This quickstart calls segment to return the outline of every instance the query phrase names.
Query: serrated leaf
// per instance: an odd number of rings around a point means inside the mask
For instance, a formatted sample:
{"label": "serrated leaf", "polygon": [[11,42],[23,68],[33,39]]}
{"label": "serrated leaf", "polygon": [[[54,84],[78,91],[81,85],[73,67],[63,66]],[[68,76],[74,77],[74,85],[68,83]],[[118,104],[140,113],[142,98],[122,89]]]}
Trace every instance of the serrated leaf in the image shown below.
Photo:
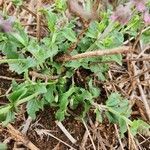
{"label": "serrated leaf", "polygon": [[15,113],[10,110],[9,110],[6,115],[6,117],[5,121],[2,122],[5,127],[7,124],[15,119]]}
{"label": "serrated leaf", "polygon": [[63,11],[62,10],[64,11],[67,7],[66,2],[65,0],[55,0],[56,9],[59,10]]}
{"label": "serrated leaf", "polygon": [[55,31],[56,27],[55,28],[57,21],[57,15],[50,10],[43,9],[40,11],[46,15],[46,19],[48,23],[48,27],[51,32],[53,33]]}
{"label": "serrated leaf", "polygon": [[150,130],[149,132],[150,126],[150,125],[143,121],[139,119],[138,120],[134,120],[131,125],[130,128],[130,130],[134,137],[138,132],[145,136],[150,136]]}
{"label": "serrated leaf", "polygon": [[65,115],[66,113],[64,109],[63,111],[59,109],[56,113],[55,116],[57,120],[62,121],[65,119]]}
{"label": "serrated leaf", "polygon": [[115,54],[117,55],[112,55],[110,59],[110,61],[114,61],[120,65],[122,65],[122,55],[120,54]]}
{"label": "serrated leaf", "polygon": [[29,68],[36,66],[36,61],[33,59],[29,57],[27,58],[25,59],[27,60],[23,59],[22,62],[20,59],[18,62],[14,63],[9,63],[9,68],[10,70],[15,72],[19,74],[23,73],[24,72],[28,71]]}
{"label": "serrated leaf", "polygon": [[117,116],[114,114],[108,111],[106,112],[105,113],[110,123],[117,123],[118,121],[118,116]]}
{"label": "serrated leaf", "polygon": [[59,108],[57,112],[56,113],[56,119],[60,121],[64,121],[61,119],[64,119],[66,114],[68,103],[69,105],[69,99],[68,99],[72,94],[75,90],[76,89],[72,86],[69,90],[61,95],[60,94],[59,101]]}
{"label": "serrated leaf", "polygon": [[20,33],[12,33],[11,35],[20,42],[23,46],[27,46],[28,44],[28,36],[26,35],[25,34],[23,31]]}
{"label": "serrated leaf", "polygon": [[101,123],[102,123],[103,120],[101,112],[100,113],[99,109],[96,109],[95,112],[96,116],[96,120]]}
{"label": "serrated leaf", "polygon": [[8,42],[4,42],[0,43],[0,46],[3,54],[7,56],[8,59],[15,59],[19,58],[19,53],[17,52],[17,48],[16,44],[12,44],[11,42],[7,41]]}
{"label": "serrated leaf", "polygon": [[87,31],[86,36],[94,39],[97,39],[98,31],[98,25],[97,27],[98,23],[96,22],[92,22],[90,25],[89,29],[88,27],[88,33]]}
{"label": "serrated leaf", "polygon": [[47,89],[47,91],[44,95],[45,100],[50,103],[51,103],[55,100],[54,93],[55,89],[56,90],[54,85],[50,85]]}
{"label": "serrated leaf", "polygon": [[57,45],[52,45],[51,48],[47,49],[47,52],[46,53],[48,57],[52,58],[57,54],[59,50]]}
{"label": "serrated leaf", "polygon": [[81,62],[79,61],[74,60],[74,61],[67,62],[65,65],[66,67],[70,67],[76,69],[80,67],[81,66]]}
{"label": "serrated leaf", "polygon": [[110,107],[117,106],[115,105],[119,104],[121,99],[122,99],[120,94],[116,93],[111,93],[110,97],[109,95],[107,102],[106,100],[106,105]]}
{"label": "serrated leaf", "polygon": [[34,88],[34,92],[38,92],[40,94],[46,93],[47,91],[46,86],[44,85],[42,85],[39,83],[30,88]]}
{"label": "serrated leaf", "polygon": [[96,73],[96,75],[100,81],[105,81],[106,79],[105,75],[101,72],[97,72],[99,73]]}
{"label": "serrated leaf", "polygon": [[72,42],[76,42],[77,40],[75,33],[71,28],[65,28],[62,32],[62,33],[66,39]]}
{"label": "serrated leaf", "polygon": [[124,137],[124,133],[128,130],[127,129],[126,121],[121,118],[117,119],[119,120],[119,124],[121,137],[122,139]]}
{"label": "serrated leaf", "polygon": [[82,118],[86,118],[85,117],[91,106],[91,104],[87,101],[88,102],[84,101],[83,100],[84,106],[83,104],[84,108],[84,109],[81,116]]}
{"label": "serrated leaf", "polygon": [[141,36],[141,40],[144,45],[149,44],[150,42],[150,28],[148,31],[144,32]]}
{"label": "serrated leaf", "polygon": [[122,45],[124,41],[124,36],[121,32],[115,31],[111,33],[113,37],[113,41],[112,45],[113,47],[117,47]]}
{"label": "serrated leaf", "polygon": [[97,77],[98,75],[99,80],[105,81],[103,80],[107,79],[105,78],[105,74],[108,70],[108,65],[106,64],[102,65],[104,64],[98,64],[98,63],[94,65],[90,65],[89,68],[92,72],[94,72]]}
{"label": "serrated leaf", "polygon": [[39,106],[37,102],[37,99],[33,99],[29,101],[28,102],[26,106],[27,110],[27,112],[32,119],[35,119],[36,117],[36,112],[39,111],[40,107],[39,109]]}
{"label": "serrated leaf", "polygon": [[8,104],[4,106],[0,106],[0,115],[7,114],[7,112],[9,112],[12,107],[10,104]]}
{"label": "serrated leaf", "polygon": [[97,88],[93,86],[92,81],[91,79],[88,84],[89,85],[89,89],[91,93],[93,96],[93,98],[95,98],[99,96],[100,92],[101,91]]}
{"label": "serrated leaf", "polygon": [[22,89],[19,89],[13,92],[7,96],[7,97],[11,103],[14,103],[23,97],[27,92],[27,88],[23,87]]}

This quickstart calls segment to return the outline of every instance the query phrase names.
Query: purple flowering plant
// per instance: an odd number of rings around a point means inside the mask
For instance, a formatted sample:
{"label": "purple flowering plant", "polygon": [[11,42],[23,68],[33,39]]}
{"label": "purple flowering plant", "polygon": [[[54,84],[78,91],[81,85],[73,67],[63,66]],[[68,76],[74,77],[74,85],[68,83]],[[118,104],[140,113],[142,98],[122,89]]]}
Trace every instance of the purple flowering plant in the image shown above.
{"label": "purple flowering plant", "polygon": [[3,32],[7,32],[5,33],[12,32],[13,29],[12,28],[13,20],[12,22],[11,18],[5,19],[0,15],[0,31]]}
{"label": "purple flowering plant", "polygon": [[131,0],[133,4],[136,8],[138,11],[143,12],[146,10],[146,4],[147,0]]}
{"label": "purple flowering plant", "polygon": [[113,21],[117,21],[121,24],[124,25],[128,23],[131,17],[132,12],[131,11],[129,3],[128,5],[122,6],[124,5],[119,5],[116,9],[115,13],[114,11],[113,13],[111,17],[111,18]]}
{"label": "purple flowering plant", "polygon": [[130,2],[124,4],[120,4],[112,14],[111,17],[112,20],[115,21],[119,22],[122,25],[124,25],[128,23],[132,16],[133,14],[134,16],[133,10],[134,6],[136,8],[137,12],[141,13],[141,16],[144,18],[142,18],[146,25],[149,25],[150,23],[150,17],[149,8],[147,6],[147,0],[133,0],[129,1]]}

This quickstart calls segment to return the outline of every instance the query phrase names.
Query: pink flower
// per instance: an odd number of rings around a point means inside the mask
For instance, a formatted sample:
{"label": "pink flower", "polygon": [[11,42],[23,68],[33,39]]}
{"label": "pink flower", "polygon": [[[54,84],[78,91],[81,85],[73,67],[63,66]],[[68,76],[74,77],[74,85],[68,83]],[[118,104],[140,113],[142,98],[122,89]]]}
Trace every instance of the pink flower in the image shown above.
{"label": "pink flower", "polygon": [[3,32],[11,32],[12,30],[12,21],[8,19],[6,20],[5,21],[1,15],[0,17],[0,31]]}
{"label": "pink flower", "polygon": [[147,10],[144,14],[144,21],[146,24],[150,24],[150,15]]}
{"label": "pink flower", "polygon": [[123,25],[127,24],[131,17],[131,10],[129,6],[130,5],[122,6],[124,5],[119,5],[116,10],[117,11],[113,12],[112,16],[111,14],[111,19],[114,21],[118,21],[119,23]]}
{"label": "pink flower", "polygon": [[146,1],[148,0],[132,0],[132,1],[136,8],[139,12],[144,12],[146,9]]}

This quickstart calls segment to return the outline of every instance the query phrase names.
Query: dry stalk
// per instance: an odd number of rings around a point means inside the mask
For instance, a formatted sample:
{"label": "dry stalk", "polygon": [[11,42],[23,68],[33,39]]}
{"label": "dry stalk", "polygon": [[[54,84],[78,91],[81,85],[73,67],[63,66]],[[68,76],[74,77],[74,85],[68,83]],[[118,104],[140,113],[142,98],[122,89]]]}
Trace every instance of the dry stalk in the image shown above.
{"label": "dry stalk", "polygon": [[[98,140],[98,145],[100,145],[102,150],[108,150],[106,149],[106,146],[111,147],[108,145],[108,143],[106,144],[106,143],[104,144],[104,142],[105,140],[102,137],[100,133],[100,131],[97,130],[98,128],[97,128],[99,124],[99,122],[95,121],[95,123],[92,122],[92,120],[89,118],[89,122],[92,128],[91,130],[93,132],[97,139]],[[107,145],[105,146],[105,145]]]}
{"label": "dry stalk", "polygon": [[86,130],[83,136],[80,148],[80,150],[85,150],[85,146],[88,138],[88,131]]}
{"label": "dry stalk", "polygon": [[38,0],[37,3],[37,30],[36,28],[37,32],[36,34],[37,38],[37,39],[39,43],[41,36],[40,38],[41,34],[40,36],[41,30],[41,13],[39,12],[40,8],[41,10],[42,4],[41,0]]}
{"label": "dry stalk", "polygon": [[[28,6],[30,10],[34,10],[34,2],[36,1],[32,0],[31,0],[29,6]],[[32,14],[30,12],[28,19],[27,24],[31,24],[33,20]],[[25,29],[26,33],[27,32],[29,27],[28,25]],[[24,11],[26,11],[25,9]]]}
{"label": "dry stalk", "polygon": [[30,71],[29,74],[30,76],[44,80],[55,80],[59,78],[59,76],[50,76],[38,73],[34,71]]}
{"label": "dry stalk", "polygon": [[8,80],[12,81],[13,80],[20,81],[24,81],[24,79],[18,79],[10,77],[2,76],[0,76],[0,79]]}
{"label": "dry stalk", "polygon": [[22,132],[25,136],[29,128],[32,121],[32,118],[29,116],[25,122],[22,126],[23,126],[23,128],[21,132]]}
{"label": "dry stalk", "polygon": [[7,125],[8,131],[11,135],[14,140],[17,141],[22,142],[25,146],[31,150],[41,150],[35,146],[32,142],[28,140],[28,138],[24,136],[21,132],[17,130],[10,124]]}
{"label": "dry stalk", "polygon": [[131,51],[131,47],[127,46],[122,46],[124,47],[119,47],[111,49],[99,50],[87,52],[79,54],[72,56],[67,56],[67,55],[57,58],[57,61],[64,62],[75,60],[86,58],[97,57],[106,55],[110,55],[117,54],[126,53]]}
{"label": "dry stalk", "polygon": [[114,124],[114,125],[118,139],[119,142],[121,147],[121,150],[124,150],[124,148],[119,134],[118,129],[116,124]]}
{"label": "dry stalk", "polygon": [[[150,107],[148,103],[148,100],[147,100],[142,87],[140,83],[139,85],[140,81],[138,77],[137,82],[137,84],[140,92],[143,103],[145,107],[146,111],[149,121],[150,121]],[[133,65],[135,76],[137,75],[137,71],[134,63],[132,63]],[[149,71],[150,69],[150,68],[148,69]]]}
{"label": "dry stalk", "polygon": [[55,122],[57,125],[61,130],[74,145],[77,141],[77,140],[73,138],[71,134],[69,133],[60,121],[55,121]]}
{"label": "dry stalk", "polygon": [[[25,10],[31,14],[33,15],[31,16],[35,16],[33,17],[37,18],[37,14],[32,11],[23,5],[20,7]],[[42,19],[41,22],[46,28],[48,28],[45,24],[45,23]]]}
{"label": "dry stalk", "polygon": [[136,143],[135,143],[133,135],[131,134],[129,126],[127,125],[128,130],[129,142],[129,148],[128,146],[129,150],[133,150],[131,149],[135,150],[138,150]]}
{"label": "dry stalk", "polygon": [[88,133],[88,135],[90,139],[94,150],[96,150],[96,147],[92,138],[89,130],[84,120],[82,119],[83,124],[86,129]]}

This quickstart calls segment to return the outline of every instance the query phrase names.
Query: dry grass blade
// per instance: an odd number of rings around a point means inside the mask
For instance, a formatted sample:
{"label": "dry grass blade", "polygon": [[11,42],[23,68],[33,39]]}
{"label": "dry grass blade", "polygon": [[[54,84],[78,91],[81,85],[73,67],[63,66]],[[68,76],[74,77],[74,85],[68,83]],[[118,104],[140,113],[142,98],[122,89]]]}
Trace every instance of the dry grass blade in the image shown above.
{"label": "dry grass blade", "polygon": [[117,136],[121,147],[121,150],[124,150],[123,144],[122,144],[119,133],[117,127],[116,123],[114,126],[116,131]]}
{"label": "dry grass blade", "polygon": [[84,125],[84,127],[85,127],[87,132],[92,144],[94,150],[96,150],[96,147],[92,138],[89,130],[84,120],[82,118],[82,121]]}
{"label": "dry grass blade", "polygon": [[88,139],[88,131],[86,130],[83,136],[82,142],[81,143],[80,150],[85,150],[85,146]]}
{"label": "dry grass blade", "polygon": [[58,138],[52,134],[51,134],[49,130],[41,129],[35,129],[35,130],[39,136],[41,136],[46,135],[51,137],[57,140],[67,146],[73,150],[77,150],[74,148],[73,147],[62,140]]}
{"label": "dry grass blade", "polygon": [[29,116],[23,125],[22,133],[25,134],[26,134],[32,121],[32,118],[30,117]]}
{"label": "dry grass blade", "polygon": [[55,122],[57,125],[67,137],[70,141],[74,144],[78,141],[72,137],[72,136],[66,129],[60,121],[55,121]]}
{"label": "dry grass blade", "polygon": [[[144,93],[142,86],[141,86],[139,78],[137,80],[138,87],[141,95],[141,97],[145,107],[146,111],[149,121],[150,121],[150,107],[148,103],[148,101]],[[133,62],[134,73],[135,71],[135,76],[138,74],[134,63]]]}

